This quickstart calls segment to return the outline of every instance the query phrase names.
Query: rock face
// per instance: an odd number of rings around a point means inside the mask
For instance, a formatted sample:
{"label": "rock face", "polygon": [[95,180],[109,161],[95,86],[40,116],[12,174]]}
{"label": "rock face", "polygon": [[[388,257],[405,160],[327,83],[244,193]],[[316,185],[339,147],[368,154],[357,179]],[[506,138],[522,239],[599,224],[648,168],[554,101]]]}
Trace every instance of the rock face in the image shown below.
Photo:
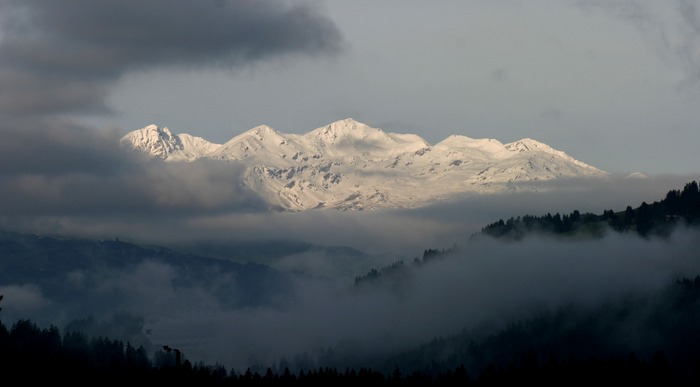
{"label": "rock face", "polygon": [[122,144],[170,162],[186,162],[204,158],[245,165],[247,171],[243,183],[263,196],[271,206],[293,211],[321,208],[352,210],[387,208],[414,208],[467,193],[492,193],[506,190],[527,189],[525,183],[571,177],[589,177],[604,176],[608,174],[535,140],[526,138],[506,145],[494,139],[475,139],[458,135],[451,136],[433,146],[417,135],[388,133],[347,118],[303,134],[283,134],[267,126],[257,126],[223,144],[215,144],[187,134],[172,134],[170,130],[152,125],[131,132],[122,138]]}

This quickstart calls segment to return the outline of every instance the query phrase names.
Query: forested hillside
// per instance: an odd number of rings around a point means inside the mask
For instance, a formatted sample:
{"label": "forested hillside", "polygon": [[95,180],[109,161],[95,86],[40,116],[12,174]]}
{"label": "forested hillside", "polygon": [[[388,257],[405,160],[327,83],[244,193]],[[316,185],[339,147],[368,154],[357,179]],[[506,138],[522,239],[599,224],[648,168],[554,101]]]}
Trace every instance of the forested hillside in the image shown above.
{"label": "forested hillside", "polygon": [[470,375],[478,375],[479,379],[512,382],[527,380],[564,383],[635,382],[653,381],[665,385],[674,382],[700,382],[700,277],[679,279],[660,292],[648,295],[631,296],[592,307],[568,306],[545,312],[531,319],[512,322],[506,329],[485,335],[467,330],[454,336],[439,338],[389,360],[386,364],[431,375],[463,365]]}
{"label": "forested hillside", "polygon": [[602,214],[582,213],[575,209],[568,214],[525,215],[497,221],[486,226],[482,229],[482,234],[497,237],[516,239],[521,238],[529,233],[539,232],[567,236],[575,235],[580,236],[598,236],[609,229],[621,232],[633,232],[645,237],[668,235],[676,226],[683,225],[697,226],[700,222],[700,191],[696,180],[686,184],[682,190],[670,190],[663,199],[650,204],[643,202],[635,208],[629,205],[623,210],[605,210]]}
{"label": "forested hillside", "polygon": [[[513,321],[505,330],[486,333],[466,330],[453,336],[441,337],[387,361],[383,369],[387,370],[393,366],[432,375],[463,366],[469,375],[479,375],[480,380],[519,381],[532,377],[540,381],[564,380],[566,375],[588,376],[587,382],[635,380],[640,382],[654,378],[666,384],[673,378],[677,381],[699,380],[700,373],[700,277],[678,279],[660,292],[642,295],[631,295],[592,307],[570,305],[543,313],[531,319]],[[533,235],[546,235],[550,240],[577,241],[602,238],[611,233],[631,234],[643,239],[657,238],[664,239],[681,227],[696,229],[700,226],[700,192],[696,181],[686,183],[682,190],[670,190],[662,200],[616,211],[608,209],[601,214],[583,213],[575,210],[568,214],[527,215],[489,224],[462,244],[445,249],[426,249],[421,257],[407,263],[400,261],[357,277],[354,284],[359,288],[366,286],[390,286],[397,288],[417,271],[437,260],[461,259],[470,254],[470,243],[484,237],[515,243]],[[700,260],[700,252],[694,257]]]}
{"label": "forested hillside", "polygon": [[[16,321],[9,327],[0,322],[0,369],[5,380],[19,378],[26,382],[69,382],[80,385],[99,383],[195,383],[199,385],[315,385],[319,383],[338,385],[355,385],[369,383],[379,385],[500,385],[516,383],[537,383],[541,385],[579,385],[604,382],[655,383],[666,385],[696,385],[700,378],[700,276],[693,279],[680,279],[658,294],[615,302],[588,309],[569,307],[556,310],[533,319],[513,322],[508,328],[481,338],[467,331],[452,337],[438,338],[412,351],[395,356],[376,368],[322,367],[292,372],[288,369],[236,370],[213,364],[193,363],[176,349],[165,346],[151,355],[142,347],[104,337],[89,337],[77,331],[60,332],[56,327],[41,328],[29,320]],[[629,328],[636,330],[630,336]]]}
{"label": "forested hillside", "polygon": [[643,202],[634,209],[630,204],[623,210],[605,210],[602,214],[584,213],[574,209],[568,214],[526,215],[501,219],[485,226],[478,232],[448,248],[426,248],[421,257],[416,257],[408,263],[401,259],[390,265],[373,269],[366,273],[355,278],[355,286],[396,280],[406,273],[409,268],[416,268],[435,259],[446,257],[467,248],[470,240],[481,237],[492,237],[506,241],[518,241],[529,235],[545,235],[561,238],[600,238],[608,232],[633,233],[644,238],[668,236],[673,230],[680,226],[693,227],[700,227],[700,189],[696,180],[685,184],[683,190],[675,189],[668,191],[665,198],[650,204]]}

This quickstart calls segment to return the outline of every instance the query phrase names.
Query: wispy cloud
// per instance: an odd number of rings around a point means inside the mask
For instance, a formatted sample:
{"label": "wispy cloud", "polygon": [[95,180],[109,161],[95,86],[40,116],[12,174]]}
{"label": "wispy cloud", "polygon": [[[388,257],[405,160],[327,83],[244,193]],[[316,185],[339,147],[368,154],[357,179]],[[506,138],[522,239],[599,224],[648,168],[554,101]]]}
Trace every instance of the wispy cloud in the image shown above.
{"label": "wispy cloud", "polygon": [[700,84],[700,8],[695,0],[675,0],[672,7],[658,7],[658,4],[633,0],[616,1],[614,2],[594,0],[580,0],[576,3],[585,10],[601,10],[629,22],[648,39],[660,56],[670,64],[677,67],[683,72],[684,76],[678,86],[682,89],[695,88]]}

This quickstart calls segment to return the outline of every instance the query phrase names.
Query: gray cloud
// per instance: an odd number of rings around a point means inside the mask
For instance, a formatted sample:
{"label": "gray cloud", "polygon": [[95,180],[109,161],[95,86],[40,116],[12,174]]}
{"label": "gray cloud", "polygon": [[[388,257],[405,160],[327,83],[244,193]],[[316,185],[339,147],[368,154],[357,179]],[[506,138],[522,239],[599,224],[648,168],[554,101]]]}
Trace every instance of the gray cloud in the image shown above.
{"label": "gray cloud", "polygon": [[237,185],[242,171],[234,165],[219,166],[198,162],[176,168],[159,162],[145,160],[118,147],[119,130],[100,130],[80,124],[69,114],[111,111],[105,99],[109,88],[126,74],[157,69],[239,69],[264,61],[299,55],[334,55],[340,52],[344,43],[339,31],[331,21],[310,4],[277,1],[260,4],[255,2],[209,0],[197,2],[119,1],[98,2],[83,0],[59,2],[0,0],[0,108],[0,184],[3,194],[0,223],[4,227],[26,227],[46,230],[97,233],[129,229],[130,219],[151,216],[152,222],[141,223],[133,230],[146,231],[156,224],[188,223],[192,220],[182,218],[214,211],[221,213],[259,210],[264,207],[257,196]]}
{"label": "gray cloud", "polygon": [[45,121],[29,118],[25,120],[10,123],[10,126],[0,126],[2,137],[0,144],[0,176],[24,174],[53,176],[66,173],[112,175],[117,174],[125,169],[133,168],[138,155],[127,156],[117,145],[119,141],[119,133],[115,131],[99,131],[67,120]]}
{"label": "gray cloud", "polygon": [[296,54],[336,54],[342,49],[343,39],[335,25],[310,5],[277,1],[260,4],[255,2],[210,0],[195,2],[177,0],[166,3],[155,1],[118,1],[96,2],[85,0],[74,0],[66,2],[23,1],[5,0],[0,4],[3,30],[0,45],[0,104],[3,113],[24,114],[41,114],[104,111],[109,110],[104,101],[106,86],[128,72],[158,67],[181,68],[236,68],[262,60]]}
{"label": "gray cloud", "polygon": [[292,213],[270,211],[257,195],[239,185],[243,171],[234,163],[201,162],[182,164],[174,164],[153,160],[132,160],[133,154],[122,158],[108,154],[109,164],[98,157],[93,165],[105,164],[105,170],[57,173],[19,172],[0,176],[0,185],[6,199],[0,203],[0,227],[44,233],[64,233],[89,237],[111,238],[169,244],[196,242],[291,240],[326,246],[350,246],[381,257],[382,265],[402,257],[410,260],[427,248],[444,248],[463,241],[486,225],[501,219],[526,215],[568,214],[574,210],[602,214],[604,210],[622,211],[628,204],[637,208],[644,200],[648,203],[663,199],[669,190],[682,188],[686,182],[697,180],[697,176],[670,175],[641,178],[614,176],[604,179],[577,179],[539,183],[538,192],[517,191],[494,195],[471,195],[423,208],[407,210],[349,211],[323,210]]}
{"label": "gray cloud", "polygon": [[257,195],[238,184],[242,177],[243,169],[235,164],[223,164],[204,161],[173,166],[160,160],[151,160],[138,153],[121,148],[117,132],[96,130],[67,123],[43,126],[40,132],[34,128],[25,131],[11,130],[3,132],[3,140],[0,144],[0,189],[3,193],[3,199],[0,203],[0,227],[27,231],[89,235],[99,237],[119,235],[158,235],[158,230],[168,233],[178,224],[191,222],[191,218],[212,213],[221,214],[253,212],[267,208]]}
{"label": "gray cloud", "polygon": [[679,7],[683,22],[679,27],[681,35],[681,40],[676,50],[688,75],[689,82],[692,86],[700,83],[700,9],[695,1],[687,0],[678,0]]}
{"label": "gray cloud", "polygon": [[612,2],[595,0],[578,0],[577,4],[587,10],[600,9],[629,22],[637,29],[644,34],[662,58],[673,65],[678,67],[684,72],[684,78],[679,85],[681,89],[698,86],[700,79],[700,8],[695,0],[676,0],[670,12],[657,12],[656,4],[634,0],[629,0]]}
{"label": "gray cloud", "polygon": [[554,107],[548,107],[542,111],[541,116],[543,119],[552,120],[560,120],[563,116],[564,115],[562,111]]}
{"label": "gray cloud", "polygon": [[491,72],[491,78],[495,81],[503,81],[508,80],[508,71],[503,68],[499,68],[494,70]]}

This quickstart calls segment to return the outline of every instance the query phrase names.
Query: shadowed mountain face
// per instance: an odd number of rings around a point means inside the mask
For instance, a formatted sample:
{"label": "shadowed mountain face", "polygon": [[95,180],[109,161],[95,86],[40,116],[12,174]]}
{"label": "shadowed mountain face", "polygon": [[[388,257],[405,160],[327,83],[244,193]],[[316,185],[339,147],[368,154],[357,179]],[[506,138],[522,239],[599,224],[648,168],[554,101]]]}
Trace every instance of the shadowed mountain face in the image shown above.
{"label": "shadowed mountain face", "polygon": [[454,135],[433,146],[417,135],[389,133],[346,118],[302,135],[280,133],[267,126],[259,126],[235,137],[223,144],[215,144],[187,134],[173,134],[169,129],[151,125],[129,133],[121,139],[123,145],[168,161],[191,161],[204,158],[245,165],[246,171],[243,183],[261,195],[271,207],[295,211],[317,208],[333,208],[345,210],[388,208],[414,208],[469,193],[489,193],[523,189],[544,189],[531,183],[574,177],[592,178],[606,176],[605,172],[575,159],[536,140],[526,138],[506,145],[494,139],[474,139],[464,136]]}

